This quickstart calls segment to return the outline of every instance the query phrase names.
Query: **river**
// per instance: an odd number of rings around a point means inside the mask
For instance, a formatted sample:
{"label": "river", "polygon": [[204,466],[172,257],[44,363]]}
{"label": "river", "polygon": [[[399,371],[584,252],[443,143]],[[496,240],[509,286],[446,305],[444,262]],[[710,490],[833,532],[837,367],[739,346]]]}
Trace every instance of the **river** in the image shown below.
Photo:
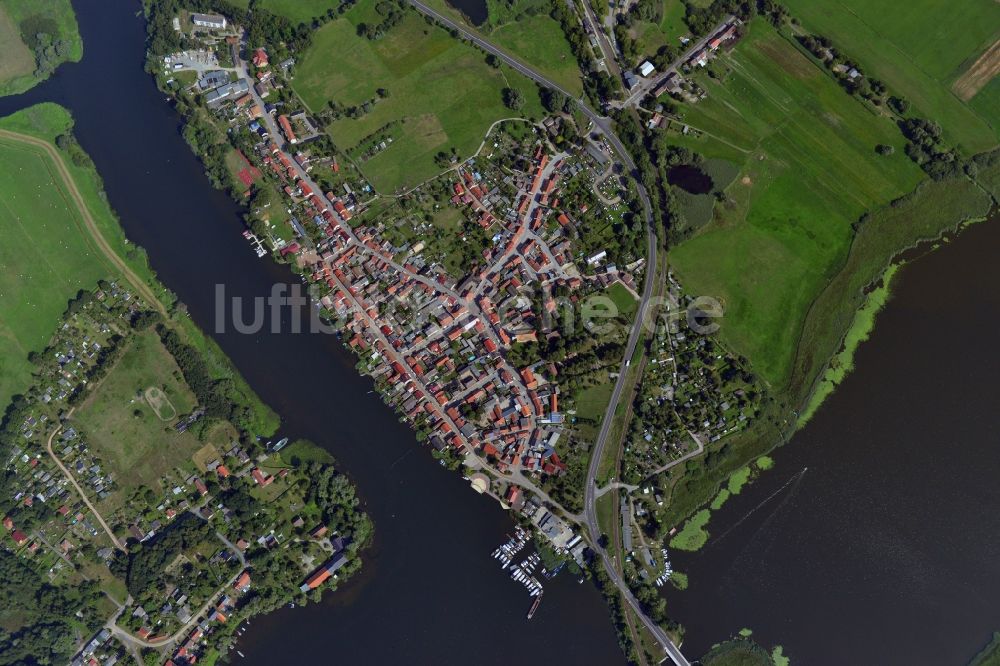
{"label": "river", "polygon": [[[332,336],[283,333],[212,334],[260,396],[283,416],[282,435],[311,438],[332,453],[356,483],[377,532],[361,575],[322,602],[256,619],[239,645],[247,664],[306,663],[437,663],[613,664],[623,662],[607,609],[595,588],[564,575],[548,583],[544,602],[530,623],[525,617],[531,601],[523,587],[510,580],[489,554],[512,528],[512,520],[491,499],[475,494],[459,476],[443,469],[416,442],[413,435],[371,391],[373,383],[354,372],[354,360]],[[84,60],[60,67],[52,78],[24,95],[0,99],[0,116],[45,100],[69,107],[76,120],[75,133],[102,175],[110,201],[131,240],[145,248],[162,281],[186,304],[193,319],[207,332],[213,332],[215,284],[225,284],[228,294],[249,299],[270,294],[272,284],[298,282],[287,268],[256,258],[241,234],[240,209],[223,193],[211,188],[201,166],[179,134],[180,119],[143,69],[145,32],[138,1],[74,0],[84,44]],[[291,330],[286,312],[283,330]]]}
{"label": "river", "polygon": [[872,337],[857,350],[854,370],[792,441],[775,452],[775,466],[714,514],[708,528],[712,536],[703,550],[695,554],[673,553],[674,566],[691,577],[687,592],[667,592],[669,613],[687,627],[685,653],[694,656],[746,626],[763,645],[782,644],[792,663],[813,666],[853,664],[926,664],[964,666],[1000,627],[1000,431],[996,383],[1000,368],[996,334],[1000,326],[1000,271],[994,255],[1000,244],[1000,216],[973,226],[938,250],[905,266],[893,280],[893,297],[878,318]]}

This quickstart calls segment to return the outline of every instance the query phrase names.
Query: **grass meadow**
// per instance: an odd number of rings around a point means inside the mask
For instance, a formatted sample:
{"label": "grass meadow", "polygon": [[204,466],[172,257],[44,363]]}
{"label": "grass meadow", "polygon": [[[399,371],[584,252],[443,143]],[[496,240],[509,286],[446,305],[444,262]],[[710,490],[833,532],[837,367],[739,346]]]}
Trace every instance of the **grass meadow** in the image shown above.
{"label": "grass meadow", "polygon": [[[0,227],[5,241],[0,248],[0,261],[4,262],[0,286],[0,362],[0,380],[0,405],[5,406],[11,395],[27,388],[30,374],[26,353],[44,348],[69,300],[79,288],[94,288],[98,279],[119,277],[97,252],[82,229],[79,215],[58,182],[36,205],[34,223],[25,227],[15,229],[15,220],[0,207]],[[77,165],[64,155],[64,163],[102,235],[111,247],[166,305],[170,305],[172,298],[149,267],[143,250],[128,241],[105,197],[100,177],[92,165]],[[214,379],[230,379],[254,408],[255,432],[266,435],[278,428],[278,417],[249,388],[214,341],[202,333],[189,318],[183,317],[177,320],[186,340],[200,351],[208,364]],[[0,119],[0,128],[54,142],[58,135],[71,130],[74,122],[68,111],[59,105],[44,102]],[[0,199],[9,206],[16,196],[29,197],[39,183],[8,169],[0,178]],[[52,263],[66,257],[58,274],[45,268],[44,259],[32,260],[36,252]],[[20,298],[27,293],[38,306],[25,313]],[[3,141],[0,145],[23,147],[20,143]],[[62,210],[55,203],[60,201],[70,208]],[[87,262],[77,265],[81,257],[90,257]],[[54,178],[49,164],[49,179]]]}
{"label": "grass meadow", "polygon": [[[335,9],[341,4],[339,0],[261,0],[258,6],[275,14],[288,18],[293,24],[308,23],[314,18],[325,14],[329,9]],[[246,8],[249,4],[249,0],[230,0],[233,4]]]}
{"label": "grass meadow", "polygon": [[516,0],[509,6],[505,0],[487,0],[488,18],[485,25],[480,27],[480,31],[492,41],[514,56],[535,67],[548,78],[570,93],[580,97],[583,93],[583,88],[580,69],[559,23],[550,16],[550,6],[546,0]]}
{"label": "grass meadow", "polygon": [[1,0],[0,5],[0,42],[4,47],[3,56],[0,60],[0,96],[23,92],[41,81],[35,74],[36,64],[30,42],[25,45],[25,29],[30,30],[29,35],[37,31],[43,31],[60,40],[67,42],[69,46],[66,60],[76,62],[82,58],[83,47],[74,12],[70,0]]}
{"label": "grass meadow", "polygon": [[[811,305],[845,260],[853,234],[851,226],[864,212],[912,190],[923,177],[919,169],[902,154],[902,136],[889,120],[873,115],[764,22],[753,22],[745,40],[719,61],[730,69],[721,83],[702,77],[709,96],[685,111],[685,121],[705,133],[698,138],[676,137],[708,158],[722,158],[741,166],[740,174],[726,190],[727,201],[716,208],[715,218],[702,232],[671,251],[673,266],[689,292],[718,297],[726,309],[721,332],[726,342],[751,360],[756,370],[774,386],[786,383],[804,320]],[[880,143],[896,146],[895,155],[878,157],[873,148]]]}
{"label": "grass meadow", "polygon": [[[909,99],[916,113],[939,122],[950,140],[969,153],[980,152],[996,146],[1000,135],[1000,83],[994,80],[966,105],[951,90],[952,84],[986,49],[1000,38],[1000,5],[994,0],[964,0],[960,5],[934,0],[911,0],[903,6],[892,0],[789,0],[786,4],[792,14],[800,19],[805,29],[828,37],[849,57],[857,61],[865,72],[885,82],[893,92]],[[978,95],[984,95],[982,102],[977,102]]]}
{"label": "grass meadow", "polygon": [[31,366],[27,359],[29,353],[44,348],[57,326],[69,300],[81,289],[92,289],[98,280],[113,275],[113,268],[92,245],[82,226],[82,222],[60,180],[54,173],[48,157],[38,149],[0,138],[0,162],[9,166],[0,171],[0,231],[4,240],[0,245],[0,405],[6,405],[11,397],[30,384]]}
{"label": "grass meadow", "polygon": [[155,331],[147,330],[133,336],[117,364],[75,412],[74,420],[85,434],[90,444],[114,473],[119,489],[116,495],[127,495],[131,489],[142,486],[156,488],[161,475],[177,466],[194,467],[190,457],[205,445],[193,434],[176,432],[172,422],[166,424],[139,395],[151,386],[161,389],[180,415],[188,413],[197,405],[195,397],[186,384],[174,359],[165,349]]}
{"label": "grass meadow", "polygon": [[519,115],[503,105],[502,90],[507,86],[519,89],[525,100],[524,115],[540,117],[542,112],[535,84],[506,67],[495,70],[486,64],[483,53],[453,38],[412,11],[381,40],[373,41],[357,35],[356,24],[371,20],[372,3],[364,0],[339,19],[327,24],[315,34],[313,44],[300,62],[294,88],[313,111],[322,110],[330,99],[348,107],[374,98],[379,87],[388,90],[388,98],[378,101],[370,112],[357,119],[344,117],[331,123],[329,130],[336,143],[347,152],[372,135],[385,130],[392,139],[387,148],[360,163],[360,167],[376,188],[384,193],[417,184],[437,174],[441,169],[434,161],[435,154],[455,148],[463,157],[472,154],[480,145],[489,126],[496,120]]}

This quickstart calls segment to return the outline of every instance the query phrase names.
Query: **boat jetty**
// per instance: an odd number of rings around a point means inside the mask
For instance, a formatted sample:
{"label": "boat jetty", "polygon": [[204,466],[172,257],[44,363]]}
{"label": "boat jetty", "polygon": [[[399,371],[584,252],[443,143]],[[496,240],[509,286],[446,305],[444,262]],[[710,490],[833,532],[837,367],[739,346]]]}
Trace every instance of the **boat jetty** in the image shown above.
{"label": "boat jetty", "polygon": [[254,247],[257,257],[261,258],[267,255],[267,251],[265,248],[262,240],[249,230],[245,230],[243,233],[244,238],[250,241]]}
{"label": "boat jetty", "polygon": [[669,559],[667,548],[661,548],[661,552],[664,562],[663,571],[660,576],[656,578],[655,583],[657,587],[661,587],[668,580],[672,574],[672,565]]}
{"label": "boat jetty", "polygon": [[503,544],[494,551],[492,556],[501,562],[501,569],[505,569],[509,566],[515,555],[521,551],[526,545],[528,538],[527,532],[519,526],[516,526],[514,536],[509,536],[508,541]]}
{"label": "boat jetty", "polygon": [[518,525],[513,536],[509,536],[508,541],[503,544],[493,551],[492,556],[501,563],[501,569],[505,570],[510,566],[510,575],[513,580],[522,584],[528,591],[530,597],[535,597],[527,616],[528,620],[532,618],[539,607],[543,592],[543,586],[534,573],[540,562],[541,558],[538,553],[533,553],[517,564],[511,564],[517,555],[526,545],[529,537],[528,533]]}

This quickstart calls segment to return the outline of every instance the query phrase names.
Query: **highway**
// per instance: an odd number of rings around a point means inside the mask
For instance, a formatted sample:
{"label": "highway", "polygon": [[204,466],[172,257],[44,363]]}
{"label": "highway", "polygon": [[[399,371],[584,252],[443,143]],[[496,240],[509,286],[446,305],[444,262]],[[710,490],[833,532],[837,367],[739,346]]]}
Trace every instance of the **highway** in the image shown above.
{"label": "highway", "polygon": [[647,228],[647,258],[645,279],[642,296],[628,340],[615,385],[592,454],[585,485],[585,500],[584,515],[593,546],[599,554],[610,579],[621,592],[624,598],[677,666],[690,666],[688,661],[662,628],[644,613],[639,603],[617,571],[608,552],[598,544],[600,533],[595,509],[596,497],[596,473],[613,424],[615,411],[625,388],[628,366],[641,336],[643,323],[657,279],[657,238],[649,197],[638,176],[634,162],[622,143],[612,130],[610,119],[602,116],[588,106],[585,100],[574,96],[539,73],[451,19],[417,0],[408,1],[418,11],[457,33],[462,38],[470,41],[483,50],[496,56],[518,72],[544,86],[560,92],[575,102],[606,138],[620,160],[635,179],[637,190],[643,207]]}

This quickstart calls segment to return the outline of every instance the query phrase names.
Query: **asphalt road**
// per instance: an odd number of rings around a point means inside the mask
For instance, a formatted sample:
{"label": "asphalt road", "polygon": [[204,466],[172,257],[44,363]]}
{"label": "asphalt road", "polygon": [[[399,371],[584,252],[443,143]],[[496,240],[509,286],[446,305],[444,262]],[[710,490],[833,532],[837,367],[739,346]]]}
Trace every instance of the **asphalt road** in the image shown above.
{"label": "asphalt road", "polygon": [[[641,335],[644,316],[654,289],[657,263],[656,258],[657,246],[656,233],[649,196],[638,177],[636,183],[647,226],[647,268],[642,296],[613,391],[592,455],[585,484],[585,506],[584,515],[594,548],[598,551],[609,577],[647,628],[660,643],[668,655],[677,666],[690,666],[687,660],[663,629],[643,612],[639,603],[617,571],[607,551],[598,545],[600,534],[595,508],[596,488],[595,477],[614,419],[615,412],[625,387],[627,369]],[[451,19],[439,13],[418,0],[409,0],[410,4],[418,11],[454,31],[483,50],[496,56],[521,74],[572,99],[606,138],[622,163],[633,176],[637,176],[634,162],[622,143],[611,128],[611,121],[590,108],[584,100],[571,94],[539,73]]]}

